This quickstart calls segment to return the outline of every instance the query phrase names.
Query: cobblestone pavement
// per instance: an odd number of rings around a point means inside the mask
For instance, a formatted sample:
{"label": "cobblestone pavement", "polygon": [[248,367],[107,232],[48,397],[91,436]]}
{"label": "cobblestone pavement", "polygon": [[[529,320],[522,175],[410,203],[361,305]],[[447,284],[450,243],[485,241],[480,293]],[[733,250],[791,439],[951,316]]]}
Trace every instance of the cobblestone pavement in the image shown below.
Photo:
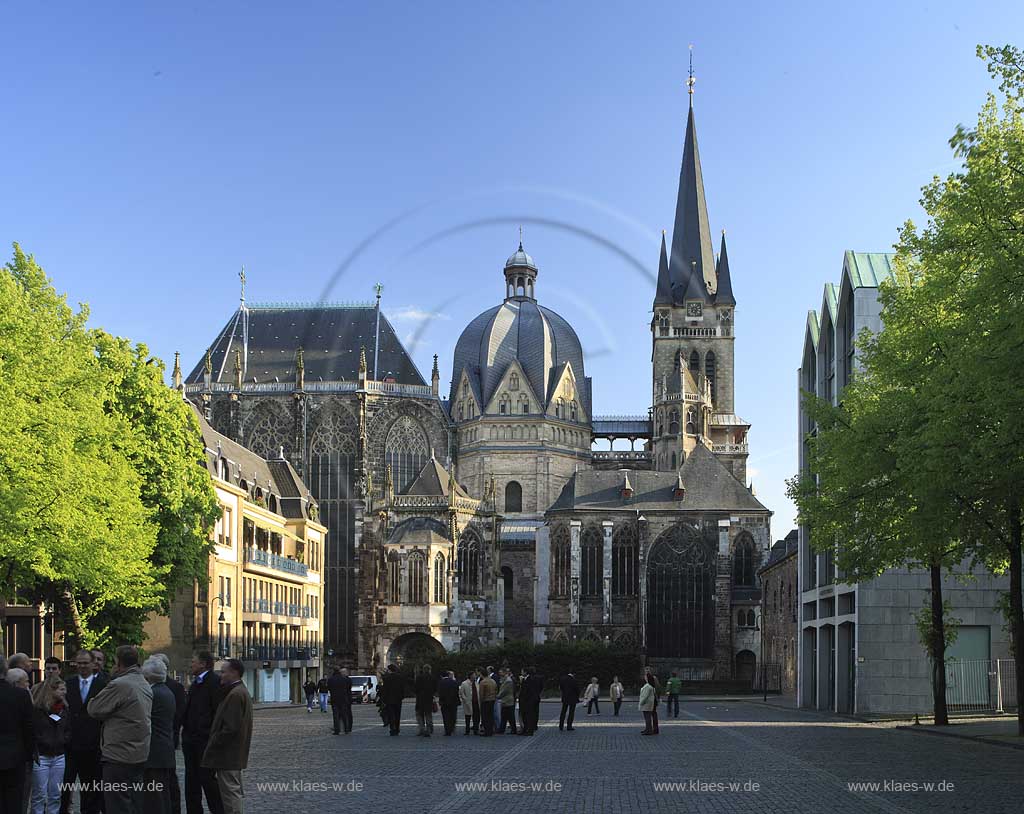
{"label": "cobblestone pavement", "polygon": [[[659,737],[641,737],[641,719],[633,704],[616,720],[607,709],[601,716],[578,715],[575,732],[558,732],[556,704],[543,704],[541,729],[533,738],[503,737],[442,736],[438,714],[432,739],[416,737],[411,703],[405,704],[401,737],[389,737],[374,708],[356,705],[353,735],[332,736],[329,715],[293,708],[257,710],[250,766],[245,775],[247,811],[280,814],[325,811],[398,814],[406,812],[596,812],[755,812],[759,814],[837,812],[943,812],[1019,813],[1024,810],[1024,751],[948,738],[924,737],[886,725],[860,723],[745,701],[729,702],[685,702],[678,720],[662,721]],[[849,783],[878,783],[877,789],[850,790]],[[660,783],[679,783],[676,788],[659,788]]]}

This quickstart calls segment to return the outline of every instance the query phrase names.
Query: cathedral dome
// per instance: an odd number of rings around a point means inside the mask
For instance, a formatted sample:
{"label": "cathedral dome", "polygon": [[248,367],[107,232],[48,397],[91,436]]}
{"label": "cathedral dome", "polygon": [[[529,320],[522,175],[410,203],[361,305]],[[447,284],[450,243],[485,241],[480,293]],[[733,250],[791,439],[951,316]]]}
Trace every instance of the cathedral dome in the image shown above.
{"label": "cathedral dome", "polygon": [[565,364],[571,365],[585,414],[590,416],[590,387],[585,375],[583,351],[575,331],[565,319],[555,312],[538,304],[532,295],[536,268],[533,260],[521,247],[510,258],[504,269],[518,268],[533,270],[527,295],[521,287],[517,289],[506,273],[508,295],[503,303],[480,314],[464,329],[456,345],[453,362],[451,399],[454,404],[459,382],[465,370],[482,410],[486,408],[506,371],[514,361],[519,363],[533,393],[546,408]]}

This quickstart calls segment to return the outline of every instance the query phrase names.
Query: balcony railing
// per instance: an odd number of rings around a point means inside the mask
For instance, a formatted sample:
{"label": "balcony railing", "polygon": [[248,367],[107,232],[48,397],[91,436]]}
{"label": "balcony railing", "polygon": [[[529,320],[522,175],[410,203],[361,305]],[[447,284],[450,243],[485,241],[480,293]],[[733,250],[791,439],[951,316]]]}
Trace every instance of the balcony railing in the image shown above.
{"label": "balcony railing", "polygon": [[303,563],[276,554],[268,551],[248,546],[245,550],[245,561],[257,565],[303,577],[308,576],[308,567]]}
{"label": "balcony railing", "polygon": [[263,613],[304,619],[313,618],[312,608],[300,604],[279,602],[274,602],[268,599],[258,598],[256,599],[248,599],[243,601],[243,612],[252,613]]}
{"label": "balcony railing", "polygon": [[727,443],[713,444],[713,452],[720,454],[748,454],[748,442],[743,442],[741,443]]}

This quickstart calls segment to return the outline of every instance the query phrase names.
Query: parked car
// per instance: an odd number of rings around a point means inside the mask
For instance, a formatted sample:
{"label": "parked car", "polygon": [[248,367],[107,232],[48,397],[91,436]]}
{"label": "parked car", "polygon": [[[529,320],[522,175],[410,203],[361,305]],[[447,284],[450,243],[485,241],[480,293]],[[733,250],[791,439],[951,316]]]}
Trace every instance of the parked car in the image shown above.
{"label": "parked car", "polygon": [[352,701],[361,703],[363,699],[364,689],[368,691],[368,701],[375,702],[377,698],[378,682],[377,676],[367,675],[351,675],[352,687]]}

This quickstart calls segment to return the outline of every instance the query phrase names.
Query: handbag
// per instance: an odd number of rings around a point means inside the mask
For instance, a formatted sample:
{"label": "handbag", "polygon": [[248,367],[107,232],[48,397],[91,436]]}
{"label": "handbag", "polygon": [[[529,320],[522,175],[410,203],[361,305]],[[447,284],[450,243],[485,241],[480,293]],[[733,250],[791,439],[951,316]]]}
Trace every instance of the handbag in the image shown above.
{"label": "handbag", "polygon": [[437,713],[439,711],[439,707],[438,703],[435,698],[432,702],[432,711],[433,713]]}

